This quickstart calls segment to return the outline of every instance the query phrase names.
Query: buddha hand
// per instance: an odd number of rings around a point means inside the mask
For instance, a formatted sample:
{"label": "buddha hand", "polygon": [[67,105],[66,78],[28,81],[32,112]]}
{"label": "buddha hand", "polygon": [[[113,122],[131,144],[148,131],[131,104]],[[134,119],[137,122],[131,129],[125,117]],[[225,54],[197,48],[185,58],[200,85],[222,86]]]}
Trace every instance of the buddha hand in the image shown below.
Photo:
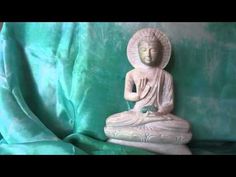
{"label": "buddha hand", "polygon": [[158,110],[158,108],[153,105],[148,105],[150,106],[144,106],[141,110],[142,113],[151,112],[157,112]]}

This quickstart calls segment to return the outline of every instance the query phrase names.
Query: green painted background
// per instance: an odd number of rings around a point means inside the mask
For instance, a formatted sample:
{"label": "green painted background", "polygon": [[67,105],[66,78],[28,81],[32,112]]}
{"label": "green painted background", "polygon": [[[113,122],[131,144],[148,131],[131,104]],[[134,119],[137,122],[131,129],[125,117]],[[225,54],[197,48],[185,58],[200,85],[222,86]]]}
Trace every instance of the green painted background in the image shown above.
{"label": "green painted background", "polygon": [[[11,85],[18,85],[26,104],[43,124],[59,138],[63,139],[75,133],[82,134],[100,141],[105,141],[106,139],[103,129],[106,119],[109,115],[129,109],[132,104],[123,100],[123,94],[125,74],[132,68],[127,59],[126,52],[127,44],[130,38],[137,30],[147,27],[155,27],[167,34],[172,44],[172,56],[166,70],[172,74],[174,79],[175,107],[173,113],[189,121],[192,126],[193,142],[202,140],[215,141],[236,141],[236,52],[236,23],[100,23],[5,23],[2,32],[2,38],[6,41],[4,50],[6,55],[9,69],[14,71],[11,78]],[[8,134],[3,124],[0,130],[4,138]],[[13,133],[6,141],[10,141],[15,138]],[[4,118],[5,122],[9,120],[8,114]]]}

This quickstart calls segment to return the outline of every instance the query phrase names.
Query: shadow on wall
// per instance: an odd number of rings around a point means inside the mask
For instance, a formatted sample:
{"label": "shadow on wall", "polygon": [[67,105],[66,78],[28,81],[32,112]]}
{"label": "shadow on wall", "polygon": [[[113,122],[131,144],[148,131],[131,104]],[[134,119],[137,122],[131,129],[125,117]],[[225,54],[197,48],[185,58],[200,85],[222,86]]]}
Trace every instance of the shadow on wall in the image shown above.
{"label": "shadow on wall", "polygon": [[2,22],[0,22],[0,32],[2,28]]}

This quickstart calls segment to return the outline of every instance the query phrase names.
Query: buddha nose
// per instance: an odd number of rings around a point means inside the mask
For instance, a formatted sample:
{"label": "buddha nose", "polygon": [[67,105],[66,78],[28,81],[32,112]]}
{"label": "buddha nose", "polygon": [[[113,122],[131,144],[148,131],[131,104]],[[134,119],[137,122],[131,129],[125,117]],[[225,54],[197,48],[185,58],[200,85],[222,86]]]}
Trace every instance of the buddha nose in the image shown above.
{"label": "buddha nose", "polygon": [[152,56],[151,55],[151,49],[149,49],[148,52],[148,57]]}

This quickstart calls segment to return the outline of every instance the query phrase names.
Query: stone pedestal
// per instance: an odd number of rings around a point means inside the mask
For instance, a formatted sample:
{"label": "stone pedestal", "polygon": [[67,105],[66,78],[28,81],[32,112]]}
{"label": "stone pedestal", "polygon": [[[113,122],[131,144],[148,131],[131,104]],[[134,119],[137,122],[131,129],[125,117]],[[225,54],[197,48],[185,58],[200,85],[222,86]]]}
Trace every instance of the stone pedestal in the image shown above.
{"label": "stone pedestal", "polygon": [[[115,114],[108,118],[106,122],[106,126],[104,127],[105,135],[109,138],[108,142],[123,145],[135,147],[140,148],[160,154],[190,155],[191,152],[186,145],[192,138],[192,134],[190,131],[190,124],[185,120],[181,119],[174,115],[170,114],[160,117],[143,117],[141,113],[127,112]],[[127,116],[122,118],[121,116]]]}
{"label": "stone pedestal", "polygon": [[190,155],[192,154],[188,147],[185,145],[166,144],[150,143],[137,142],[129,141],[114,139],[109,139],[108,142],[122,145],[134,147],[139,148],[153,152],[154,152],[158,154],[169,155]]}

